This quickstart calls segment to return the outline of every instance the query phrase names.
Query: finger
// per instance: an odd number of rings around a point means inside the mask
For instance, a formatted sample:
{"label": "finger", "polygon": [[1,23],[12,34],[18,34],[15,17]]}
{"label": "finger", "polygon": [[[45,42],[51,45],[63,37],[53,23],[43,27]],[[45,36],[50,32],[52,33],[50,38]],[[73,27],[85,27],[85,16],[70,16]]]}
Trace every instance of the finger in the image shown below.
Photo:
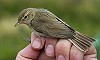
{"label": "finger", "polygon": [[96,53],[97,55],[95,47],[93,46],[92,45],[86,53],[84,57],[84,60],[97,60],[97,56]]}
{"label": "finger", "polygon": [[30,43],[29,45],[19,52],[16,58],[16,60],[33,60],[37,59],[40,53],[40,51],[34,50],[33,49]]}
{"label": "finger", "polygon": [[34,31],[31,35],[31,42],[33,49],[38,50],[42,49],[44,45],[45,41],[44,37],[37,37],[34,33]]}
{"label": "finger", "polygon": [[46,38],[45,41],[46,39],[45,50],[46,55],[50,57],[54,57],[55,55],[55,46],[57,42],[58,39],[52,38]]}
{"label": "finger", "polygon": [[42,50],[42,51],[37,60],[56,60],[56,58],[54,57],[50,57],[46,55],[45,50]]}
{"label": "finger", "polygon": [[56,57],[57,55],[56,59],[59,60],[69,60],[69,54],[71,46],[71,44],[68,40],[64,39],[60,39],[56,45],[56,49],[55,47],[56,51]]}
{"label": "finger", "polygon": [[87,51],[85,55],[94,54],[96,54],[96,50],[94,46],[91,46],[88,51]]}
{"label": "finger", "polygon": [[83,52],[82,52],[73,45],[72,46],[70,52],[70,60],[83,60],[83,56],[84,56]]}

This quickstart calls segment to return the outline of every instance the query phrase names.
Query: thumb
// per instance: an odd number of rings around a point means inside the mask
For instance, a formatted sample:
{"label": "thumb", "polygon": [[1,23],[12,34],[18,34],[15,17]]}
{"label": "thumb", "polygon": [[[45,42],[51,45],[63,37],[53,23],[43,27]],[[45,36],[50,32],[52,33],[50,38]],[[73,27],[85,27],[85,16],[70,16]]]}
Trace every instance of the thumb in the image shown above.
{"label": "thumb", "polygon": [[34,49],[32,41],[33,42],[36,38],[37,37],[33,32],[31,35],[31,43],[26,47],[19,52],[16,58],[16,60],[36,60],[40,53],[40,50],[38,50]]}
{"label": "thumb", "polygon": [[28,46],[21,50],[18,54],[16,58],[16,60],[32,60],[30,59],[34,60],[37,59],[38,55],[39,57],[40,51],[38,50],[34,50],[31,45],[30,43]]}

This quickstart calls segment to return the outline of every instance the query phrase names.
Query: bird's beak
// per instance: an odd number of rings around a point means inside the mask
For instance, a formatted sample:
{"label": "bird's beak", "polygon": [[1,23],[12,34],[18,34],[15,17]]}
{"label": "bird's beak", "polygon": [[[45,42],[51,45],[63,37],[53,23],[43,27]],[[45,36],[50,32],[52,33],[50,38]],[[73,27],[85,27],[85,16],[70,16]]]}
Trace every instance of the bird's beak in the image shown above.
{"label": "bird's beak", "polygon": [[15,27],[19,25],[21,23],[17,22],[14,27]]}

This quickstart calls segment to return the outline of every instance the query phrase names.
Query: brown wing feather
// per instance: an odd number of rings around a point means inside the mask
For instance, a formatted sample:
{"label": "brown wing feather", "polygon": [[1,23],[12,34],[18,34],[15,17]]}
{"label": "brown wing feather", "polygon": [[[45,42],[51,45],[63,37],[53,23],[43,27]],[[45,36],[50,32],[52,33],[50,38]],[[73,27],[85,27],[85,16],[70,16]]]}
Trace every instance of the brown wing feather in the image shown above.
{"label": "brown wing feather", "polygon": [[[44,11],[38,11],[35,16],[34,20],[32,20],[32,26],[35,30],[43,34],[43,35],[46,35],[46,36],[48,35],[48,36],[51,36],[51,37],[56,37],[56,38],[68,38],[68,37],[73,37],[74,31],[72,30],[69,27],[67,24],[64,23],[61,19],[59,19],[58,17],[51,13],[51,12],[46,11],[44,12]],[[36,28],[33,27],[36,26]],[[36,25],[37,25],[37,26]]]}

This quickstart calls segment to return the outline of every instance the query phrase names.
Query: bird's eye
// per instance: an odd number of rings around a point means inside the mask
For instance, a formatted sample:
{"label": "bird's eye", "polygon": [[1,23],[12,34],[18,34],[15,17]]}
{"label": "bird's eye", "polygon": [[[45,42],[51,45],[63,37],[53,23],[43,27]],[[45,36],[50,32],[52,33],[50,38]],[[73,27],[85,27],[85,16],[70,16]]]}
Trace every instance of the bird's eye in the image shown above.
{"label": "bird's eye", "polygon": [[23,17],[26,19],[27,17],[28,16]]}

